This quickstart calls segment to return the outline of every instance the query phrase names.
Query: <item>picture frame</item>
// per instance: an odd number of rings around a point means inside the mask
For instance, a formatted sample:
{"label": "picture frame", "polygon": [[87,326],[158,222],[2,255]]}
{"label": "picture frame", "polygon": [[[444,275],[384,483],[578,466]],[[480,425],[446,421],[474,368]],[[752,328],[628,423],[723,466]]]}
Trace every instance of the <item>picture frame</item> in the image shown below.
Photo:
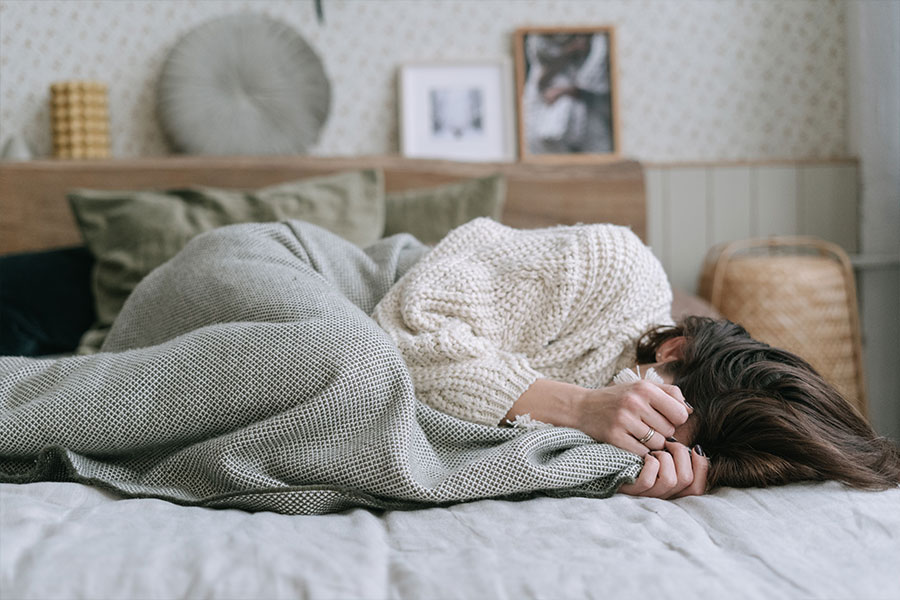
{"label": "picture frame", "polygon": [[400,138],[401,154],[407,157],[455,160],[475,162],[509,162],[515,160],[515,124],[511,66],[509,60],[427,62],[408,63],[401,66],[398,79]]}
{"label": "picture frame", "polygon": [[615,31],[613,26],[580,27],[524,27],[514,31],[514,44],[518,125],[518,149],[521,160],[528,162],[593,162],[619,159],[621,148],[621,128],[619,124],[618,95]]}

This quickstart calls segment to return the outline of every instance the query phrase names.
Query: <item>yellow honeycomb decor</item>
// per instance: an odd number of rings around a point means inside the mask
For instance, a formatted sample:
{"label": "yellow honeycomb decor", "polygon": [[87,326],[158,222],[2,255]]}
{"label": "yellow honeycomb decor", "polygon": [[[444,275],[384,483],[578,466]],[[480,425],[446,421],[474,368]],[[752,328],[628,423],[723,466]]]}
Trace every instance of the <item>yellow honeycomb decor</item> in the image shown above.
{"label": "yellow honeycomb decor", "polygon": [[95,81],[64,81],[51,84],[51,118],[53,134],[54,157],[68,159],[101,158],[110,156],[109,120],[107,87],[104,83]]}

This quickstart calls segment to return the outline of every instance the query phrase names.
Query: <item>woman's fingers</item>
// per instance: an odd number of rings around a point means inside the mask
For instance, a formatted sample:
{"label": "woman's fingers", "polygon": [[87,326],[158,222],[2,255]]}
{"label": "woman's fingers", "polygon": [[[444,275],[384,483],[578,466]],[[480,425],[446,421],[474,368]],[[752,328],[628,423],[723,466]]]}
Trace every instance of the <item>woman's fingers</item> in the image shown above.
{"label": "woman's fingers", "polygon": [[575,414],[575,426],[597,440],[612,444],[624,450],[643,456],[649,451],[660,450],[665,447],[665,439],[673,435],[677,426],[681,425],[688,419],[688,410],[677,387],[658,384],[647,381],[640,381],[635,383],[621,384],[588,392],[577,406]]}
{"label": "woman's fingers", "polygon": [[638,438],[634,437],[629,430],[621,430],[619,433],[613,434],[607,442],[617,447],[641,456],[646,456],[650,449],[645,445],[639,442]]}
{"label": "woman's fingers", "polygon": [[[683,400],[667,393],[664,387],[671,388],[677,386],[664,386],[660,384],[654,384],[650,383],[651,388],[645,388],[650,407],[668,421],[672,427],[672,431],[666,434],[666,438],[674,433],[674,428],[684,423],[689,418],[689,412],[687,407]],[[634,384],[637,386],[642,384]]]}
{"label": "woman's fingers", "polygon": [[[655,427],[653,423],[648,423],[640,419],[633,419],[629,424],[627,428],[628,433],[640,444],[650,450],[659,450],[664,448],[665,444],[665,436]],[[664,431],[668,429],[663,421],[663,424],[656,423],[657,427],[662,427]],[[652,421],[654,419],[647,419]]]}
{"label": "woman's fingers", "polygon": [[653,444],[647,444],[652,450],[658,450],[664,448],[664,439],[670,437],[675,433],[676,428],[689,418],[687,411],[683,403],[665,392],[659,384],[647,383],[635,385],[633,393],[639,396],[641,400],[639,409],[637,411],[642,422],[639,428],[643,426],[643,431],[630,431],[640,440],[647,432],[647,428],[651,427],[660,434]]}
{"label": "woman's fingers", "polygon": [[644,458],[644,464],[638,477],[633,484],[627,484],[620,487],[619,492],[631,495],[641,495],[647,490],[651,488],[655,485],[659,468],[659,461],[653,456],[648,454]]}
{"label": "woman's fingers", "polygon": [[678,390],[677,386],[664,386],[651,382],[643,381],[632,384],[625,390],[621,406],[622,416],[620,423],[631,437],[650,450],[662,450],[665,446],[665,439],[673,435],[677,426],[682,424],[688,417],[687,409],[683,402],[668,394],[664,388]]}
{"label": "woman's fingers", "polygon": [[640,440],[646,434],[650,426],[657,433],[652,440],[653,444],[648,444],[648,447],[654,450],[658,450],[663,449],[666,438],[670,437],[675,433],[676,427],[664,417],[655,411],[648,407],[640,416],[639,423],[633,428],[628,430]]}
{"label": "woman's fingers", "polygon": [[666,442],[665,447],[666,451],[672,456],[675,470],[676,482],[675,486],[670,490],[667,497],[674,496],[690,486],[693,482],[694,476],[691,452],[687,447],[680,443],[676,442]]}
{"label": "woman's fingers", "polygon": [[674,495],[673,498],[678,498],[693,495],[702,495],[706,492],[707,484],[707,478],[709,467],[709,463],[708,459],[703,453],[699,445],[696,445],[690,453],[692,463],[693,479],[691,484]]}
{"label": "woman's fingers", "polygon": [[705,493],[709,462],[698,445],[691,451],[682,444],[667,442],[665,451],[652,451],[644,457],[644,465],[635,483],[622,486],[619,491],[630,495],[659,498],[677,498]]}
{"label": "woman's fingers", "polygon": [[650,488],[639,495],[648,497],[663,498],[667,497],[672,489],[677,485],[677,478],[675,466],[672,456],[668,452],[662,451],[654,451],[648,455],[655,458],[660,462],[655,484]]}
{"label": "woman's fingers", "polygon": [[686,400],[682,392],[678,386],[669,384],[656,384],[664,391],[669,395],[673,397],[683,403],[689,414],[693,412],[693,408]]}

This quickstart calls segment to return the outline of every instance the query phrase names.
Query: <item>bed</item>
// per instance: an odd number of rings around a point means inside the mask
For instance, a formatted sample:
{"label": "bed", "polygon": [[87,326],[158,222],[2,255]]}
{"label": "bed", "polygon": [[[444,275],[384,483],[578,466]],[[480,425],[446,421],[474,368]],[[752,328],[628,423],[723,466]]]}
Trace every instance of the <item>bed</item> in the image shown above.
{"label": "bed", "polygon": [[[861,493],[834,483],[800,484],[765,490],[718,489],[705,496],[666,501],[618,496],[609,498],[536,496],[479,499],[396,510],[356,507],[325,515],[292,515],[184,505],[154,498],[125,498],[106,489],[71,482],[45,481],[25,484],[0,484],[0,591],[4,598],[225,598],[636,597],[690,595],[703,598],[897,598],[900,587],[900,489]],[[641,237],[647,232],[642,171],[636,161],[565,166],[468,164],[383,157],[357,158],[165,158],[127,161],[7,163],[0,166],[0,253],[35,251],[83,243],[64,194],[73,188],[128,189],[201,185],[243,189],[359,168],[380,168],[387,190],[408,190],[501,173],[506,181],[506,202],[499,218],[516,228],[587,222],[612,222],[629,226]],[[672,311],[682,314],[706,309],[684,297]]]}

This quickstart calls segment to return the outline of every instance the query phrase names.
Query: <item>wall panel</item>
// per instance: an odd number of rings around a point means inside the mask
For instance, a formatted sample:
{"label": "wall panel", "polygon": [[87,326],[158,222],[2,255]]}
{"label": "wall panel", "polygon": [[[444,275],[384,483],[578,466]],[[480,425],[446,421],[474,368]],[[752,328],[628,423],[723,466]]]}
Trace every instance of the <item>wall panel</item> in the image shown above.
{"label": "wall panel", "polygon": [[857,183],[858,166],[854,160],[809,163],[805,162],[777,164],[740,164],[722,163],[651,165],[646,168],[648,203],[649,243],[665,267],[674,286],[694,292],[703,260],[709,248],[718,243],[751,237],[764,237],[772,235],[813,235],[839,244],[852,255],[858,248]]}
{"label": "wall panel", "polygon": [[849,253],[855,253],[858,247],[857,184],[857,170],[855,166],[839,165],[803,165],[799,170],[798,202],[800,219],[799,228],[801,233],[818,237],[838,243]]}
{"label": "wall panel", "polygon": [[756,232],[756,225],[754,217],[755,207],[753,196],[755,184],[753,169],[749,166],[706,168],[710,184],[708,201],[710,210],[707,224],[708,240],[711,245],[722,242],[754,236]]}
{"label": "wall panel", "polygon": [[[645,170],[645,184],[647,204],[647,242],[657,256],[662,258],[667,256],[666,247],[666,233],[664,213],[665,203],[663,195],[666,184],[664,180],[668,177],[664,171],[657,169]],[[668,269],[668,265],[664,261],[662,265]]]}
{"label": "wall panel", "polygon": [[666,218],[663,226],[666,231],[666,242],[665,249],[669,275],[673,285],[687,291],[693,291],[696,286],[696,281],[699,265],[709,245],[707,236],[710,228],[708,205],[708,169],[703,167],[684,167],[669,170],[663,197],[666,203],[664,214]]}
{"label": "wall panel", "polygon": [[756,185],[754,190],[755,218],[755,236],[786,235],[798,233],[797,178],[798,167],[786,165],[754,167]]}

